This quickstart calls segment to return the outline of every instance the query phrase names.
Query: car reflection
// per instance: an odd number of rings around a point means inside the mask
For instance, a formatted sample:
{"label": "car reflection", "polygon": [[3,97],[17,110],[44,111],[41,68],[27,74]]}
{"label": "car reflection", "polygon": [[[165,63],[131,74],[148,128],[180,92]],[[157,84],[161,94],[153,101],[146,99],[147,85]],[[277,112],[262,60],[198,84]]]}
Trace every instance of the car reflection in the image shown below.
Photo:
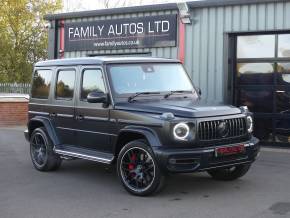
{"label": "car reflection", "polygon": [[[248,106],[250,110],[261,117],[264,116],[269,118],[255,118],[255,135],[262,140],[267,141],[290,142],[290,74],[280,73],[276,73],[276,85],[273,81],[270,86],[268,85],[272,79],[274,82],[274,74],[256,73],[247,74],[249,73],[239,75],[239,84],[243,84],[239,89],[237,93],[238,95],[238,105],[244,105]],[[254,82],[256,85],[252,85]],[[249,85],[243,85],[248,83]]]}

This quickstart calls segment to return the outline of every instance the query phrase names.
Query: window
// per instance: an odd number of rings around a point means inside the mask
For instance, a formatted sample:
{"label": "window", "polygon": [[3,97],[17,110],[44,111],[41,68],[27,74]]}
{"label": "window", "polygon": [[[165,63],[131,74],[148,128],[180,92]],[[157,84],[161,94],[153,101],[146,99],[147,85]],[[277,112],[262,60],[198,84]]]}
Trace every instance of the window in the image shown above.
{"label": "window", "polygon": [[237,66],[237,70],[239,81],[237,81],[241,84],[249,85],[268,84],[273,84],[274,80],[273,74],[274,72],[274,64],[270,63],[238,63]]}
{"label": "window", "polygon": [[290,62],[286,62],[284,63],[277,63],[277,73],[278,71],[277,78],[277,84],[280,85],[290,85]]}
{"label": "window", "polygon": [[278,63],[277,71],[280,73],[290,73],[290,62],[286,62],[282,63]]}
{"label": "window", "polygon": [[237,43],[237,58],[273,58],[275,55],[275,35],[251,35],[249,36],[238,36]]}
{"label": "window", "polygon": [[255,35],[245,35],[237,36],[237,51],[235,82],[235,104],[238,106],[245,105],[249,107],[250,111],[254,112],[255,126],[254,135],[263,141],[290,142],[290,112],[289,108],[290,104],[290,33],[278,33],[274,34]]}
{"label": "window", "polygon": [[37,70],[34,75],[33,80],[31,92],[31,97],[33,98],[48,99],[51,82],[52,71],[50,70]]}
{"label": "window", "polygon": [[276,137],[279,142],[288,143],[290,142],[289,133],[290,135],[290,119],[288,118],[285,118],[281,119],[276,119],[275,125],[276,129]]}
{"label": "window", "polygon": [[56,87],[56,98],[65,99],[72,99],[73,97],[74,90],[75,76],[75,71],[73,70],[62,70],[58,72],[58,75]]}
{"label": "window", "polygon": [[95,91],[98,92],[106,92],[104,82],[103,76],[101,70],[95,69],[88,69],[83,72],[82,86],[81,93],[81,99],[86,99],[88,94],[91,92]]}
{"label": "window", "polygon": [[276,90],[276,109],[278,113],[285,113],[289,114],[290,110],[289,106],[290,104],[290,91],[288,90],[283,90],[282,88],[278,90]]}
{"label": "window", "polygon": [[192,91],[193,87],[191,82],[184,69],[181,64],[170,63],[166,64],[161,64],[157,63],[153,64],[149,64],[130,64],[112,65],[108,67],[108,71],[111,77],[114,90],[119,94],[124,94],[142,92],[165,92],[179,90]]}
{"label": "window", "polygon": [[[240,88],[238,92],[238,105],[241,106],[248,106],[248,107],[251,112],[259,113],[272,113],[273,111],[273,103],[272,105],[273,99],[273,93],[271,90],[263,89],[265,90],[254,89]],[[266,104],[264,103],[267,102]]]}
{"label": "window", "polygon": [[290,57],[290,34],[282,34],[278,36],[278,57]]}

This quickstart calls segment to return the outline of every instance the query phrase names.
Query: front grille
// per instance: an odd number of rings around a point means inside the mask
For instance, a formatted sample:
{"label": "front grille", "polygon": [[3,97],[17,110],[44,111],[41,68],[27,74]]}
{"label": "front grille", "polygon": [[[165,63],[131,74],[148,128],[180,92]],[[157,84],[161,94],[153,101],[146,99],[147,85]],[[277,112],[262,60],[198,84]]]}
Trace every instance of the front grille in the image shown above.
{"label": "front grille", "polygon": [[[239,137],[244,136],[247,132],[246,126],[246,122],[245,118],[235,118],[231,119],[217,120],[207,121],[203,121],[198,124],[198,132],[199,140],[203,141],[221,139],[225,139]],[[218,126],[222,123],[220,122],[224,122],[228,131],[221,132]]]}

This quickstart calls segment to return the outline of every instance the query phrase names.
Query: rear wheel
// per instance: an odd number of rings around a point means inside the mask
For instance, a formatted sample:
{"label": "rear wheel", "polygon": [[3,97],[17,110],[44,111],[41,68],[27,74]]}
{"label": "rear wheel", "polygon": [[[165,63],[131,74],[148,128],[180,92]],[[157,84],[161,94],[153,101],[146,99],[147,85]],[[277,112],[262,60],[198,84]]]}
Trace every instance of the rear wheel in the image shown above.
{"label": "rear wheel", "polygon": [[33,164],[36,169],[40,171],[51,171],[56,170],[60,167],[61,163],[61,159],[58,155],[54,153],[53,148],[53,146],[49,137],[45,129],[46,128],[41,127],[34,130],[30,138],[30,154],[32,161]]}
{"label": "rear wheel", "polygon": [[227,168],[216,169],[210,170],[207,171],[209,175],[211,175],[213,179],[219,180],[228,181],[237,179],[245,175],[249,170],[251,166],[251,164],[243,164],[245,165],[240,165]]}
{"label": "rear wheel", "polygon": [[160,190],[163,185],[164,177],[158,166],[157,162],[153,153],[150,147],[143,140],[137,140],[127,143],[120,152],[117,163],[117,169],[118,175],[123,185],[128,192],[132,194],[140,196],[144,196],[152,194]]}

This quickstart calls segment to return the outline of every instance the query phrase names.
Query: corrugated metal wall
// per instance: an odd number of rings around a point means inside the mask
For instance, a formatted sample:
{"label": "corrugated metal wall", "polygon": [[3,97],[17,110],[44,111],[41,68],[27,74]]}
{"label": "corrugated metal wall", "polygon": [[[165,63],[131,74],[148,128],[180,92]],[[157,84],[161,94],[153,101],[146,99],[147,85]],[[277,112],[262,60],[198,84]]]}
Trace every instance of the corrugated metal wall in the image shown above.
{"label": "corrugated metal wall", "polygon": [[[64,57],[67,58],[75,57],[86,56],[94,54],[114,54],[135,53],[151,53],[152,56],[158,57],[177,58],[178,52],[177,47],[165,47],[163,48],[149,48],[133,49],[129,49],[107,50],[86,51],[66,52],[65,51]],[[139,13],[125,14],[106,16],[101,16],[88,18],[68,19],[64,21],[67,22],[74,22],[89,21],[100,20],[113,19],[126,18],[135,17],[152,16],[156,15],[173,14],[177,14],[177,11],[171,10],[169,11],[149,12]]]}
{"label": "corrugated metal wall", "polygon": [[[186,24],[185,47],[185,66],[189,73],[195,85],[201,88],[203,98],[210,102],[225,102],[226,98],[228,71],[228,65],[226,63],[228,44],[227,38],[229,33],[240,32],[252,32],[282,30],[290,30],[290,2],[273,3],[227,6],[197,8],[191,9],[192,20],[192,24]],[[178,33],[177,35],[177,47],[153,48],[133,49],[111,50],[81,51],[69,52],[65,52],[64,58],[86,56],[96,54],[104,54],[149,53],[153,56],[157,57],[178,58]],[[65,22],[75,22],[99,20],[138,17],[159,15],[168,14],[178,14],[177,10],[170,10],[166,11],[137,13],[100,16],[88,18],[66,19]]]}
{"label": "corrugated metal wall", "polygon": [[192,9],[191,13],[193,20],[192,25],[186,25],[186,46],[185,65],[195,84],[201,88],[203,98],[210,102],[225,102],[226,83],[228,82],[224,79],[228,77],[227,72],[227,65],[225,61],[225,54],[228,46],[226,43],[227,33],[235,32],[262,31],[282,30],[290,29],[290,2],[282,2],[278,3],[256,4],[236,6],[227,6],[203,8],[198,8]]}

